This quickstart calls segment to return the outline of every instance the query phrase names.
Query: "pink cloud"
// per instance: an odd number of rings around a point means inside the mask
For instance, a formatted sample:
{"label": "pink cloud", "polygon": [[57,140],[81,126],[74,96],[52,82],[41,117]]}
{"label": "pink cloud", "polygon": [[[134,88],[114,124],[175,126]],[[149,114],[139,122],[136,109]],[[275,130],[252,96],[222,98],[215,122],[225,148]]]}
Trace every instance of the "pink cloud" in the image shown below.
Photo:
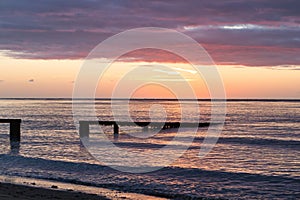
{"label": "pink cloud", "polygon": [[[245,1],[241,0],[231,1],[192,1],[186,2],[177,0],[173,1],[81,1],[67,0],[63,1],[53,0],[38,1],[34,2],[27,0],[22,1],[12,0],[5,0],[0,2],[0,50],[7,50],[9,56],[20,58],[65,59],[74,59],[83,58],[100,42],[108,37],[125,30],[138,27],[153,26],[176,29],[192,37],[205,47],[216,62],[220,64],[227,63],[233,63],[247,65],[260,65],[264,66],[290,64],[299,65],[300,41],[300,15],[299,10],[300,2],[296,0],[285,2],[278,0],[271,1],[263,0]],[[135,59],[155,59],[159,61],[167,60],[177,62],[174,56],[149,51],[143,55],[140,53],[136,54]],[[189,30],[185,27],[196,27]]]}

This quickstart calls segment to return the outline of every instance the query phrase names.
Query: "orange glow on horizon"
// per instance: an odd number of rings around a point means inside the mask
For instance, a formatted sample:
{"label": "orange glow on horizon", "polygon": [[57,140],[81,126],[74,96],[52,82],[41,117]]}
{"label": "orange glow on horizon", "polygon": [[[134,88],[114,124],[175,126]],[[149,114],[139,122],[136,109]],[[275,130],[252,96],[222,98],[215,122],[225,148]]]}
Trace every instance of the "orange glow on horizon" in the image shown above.
{"label": "orange glow on horizon", "polygon": [[[0,55],[1,60],[0,69],[0,97],[4,98],[15,97],[72,97],[73,83],[76,79],[77,74],[84,60],[42,60],[14,59]],[[299,88],[300,82],[300,70],[278,69],[273,69],[265,67],[252,67],[229,65],[217,66],[223,80],[227,98],[291,98],[300,99],[300,92]],[[198,75],[195,75],[188,72],[191,68],[181,63],[163,63],[131,62],[115,62],[106,73],[103,80],[100,79],[96,93],[96,97],[103,98],[110,98],[114,87],[118,81],[126,71],[134,66],[143,65],[154,65],[156,64],[176,67],[182,69],[177,72],[187,79],[196,92],[197,98],[209,98],[209,92],[203,78]],[[145,89],[137,91],[134,96],[145,98],[167,98],[173,96],[157,87],[149,88],[150,85],[145,93]],[[134,79],[128,79],[123,87],[125,88],[135,83]],[[174,82],[170,83],[176,87],[184,89],[181,82]],[[147,73],[145,74],[140,74],[140,78],[147,78]]]}
{"label": "orange glow on horizon", "polygon": [[148,84],[150,85],[146,85],[139,88],[135,91],[134,92],[131,97],[134,98],[153,98],[153,94],[156,94],[157,97],[163,97],[173,99],[177,99],[176,93],[175,95],[170,89],[169,89],[161,85],[155,84]]}

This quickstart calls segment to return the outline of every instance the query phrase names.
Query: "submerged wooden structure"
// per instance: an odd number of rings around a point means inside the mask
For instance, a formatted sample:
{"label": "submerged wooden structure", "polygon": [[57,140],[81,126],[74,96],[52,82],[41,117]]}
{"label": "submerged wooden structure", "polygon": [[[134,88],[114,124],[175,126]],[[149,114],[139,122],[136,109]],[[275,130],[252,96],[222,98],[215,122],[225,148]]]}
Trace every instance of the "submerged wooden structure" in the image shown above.
{"label": "submerged wooden structure", "polygon": [[10,125],[10,140],[11,144],[13,142],[20,142],[20,138],[21,132],[20,128],[21,124],[21,119],[0,119],[0,123],[9,123]]}
{"label": "submerged wooden structure", "polygon": [[114,121],[79,121],[79,126],[80,124],[79,131],[80,137],[89,137],[89,125],[98,125],[109,126],[113,126],[114,134],[119,134],[119,126],[138,126],[144,128],[142,129],[147,131],[148,127],[155,128],[166,129],[184,127],[186,128],[191,127],[206,127],[211,126],[209,122],[200,123],[196,123],[182,122],[184,123],[176,122],[132,122],[118,121],[120,122]]}

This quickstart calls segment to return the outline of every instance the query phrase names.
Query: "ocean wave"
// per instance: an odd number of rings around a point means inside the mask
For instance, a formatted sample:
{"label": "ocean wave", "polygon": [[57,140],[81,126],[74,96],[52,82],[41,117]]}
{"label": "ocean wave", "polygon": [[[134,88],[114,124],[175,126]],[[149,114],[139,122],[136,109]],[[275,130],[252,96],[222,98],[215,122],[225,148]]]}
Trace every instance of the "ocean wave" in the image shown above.
{"label": "ocean wave", "polygon": [[192,168],[166,167],[157,171],[145,174],[135,174],[123,173],[102,165],[49,160],[38,158],[0,154],[1,168],[1,175],[7,175],[36,178],[98,187],[111,188],[124,191],[141,193],[172,198],[189,198],[193,197],[224,198],[237,198],[241,199],[258,198],[295,198],[300,195],[299,189],[300,187],[300,178],[290,178],[278,176],[269,176],[257,174],[214,171],[209,171],[200,169]]}

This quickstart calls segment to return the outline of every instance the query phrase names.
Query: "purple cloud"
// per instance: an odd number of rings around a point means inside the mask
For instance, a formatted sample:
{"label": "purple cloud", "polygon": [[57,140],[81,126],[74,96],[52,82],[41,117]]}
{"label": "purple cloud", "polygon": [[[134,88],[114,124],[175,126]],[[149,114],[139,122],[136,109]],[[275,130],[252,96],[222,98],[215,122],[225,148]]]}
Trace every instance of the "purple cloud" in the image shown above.
{"label": "purple cloud", "polygon": [[[131,1],[127,0],[121,1],[94,1],[90,0],[82,1],[67,0],[63,1],[55,0],[30,1],[4,0],[0,2],[0,50],[5,50],[9,56],[20,58],[65,59],[76,59],[86,57],[88,52],[100,42],[112,35],[131,28],[153,26],[176,29],[192,37],[204,46],[216,62],[221,64],[230,63],[248,65],[299,65],[300,41],[300,15],[299,11],[300,1],[294,0],[276,0],[272,1],[264,0],[245,1],[241,0],[225,1],[194,0],[186,2],[178,0],[172,1]],[[163,60],[166,56],[157,54],[156,60]],[[143,59],[141,55],[135,59]]]}

